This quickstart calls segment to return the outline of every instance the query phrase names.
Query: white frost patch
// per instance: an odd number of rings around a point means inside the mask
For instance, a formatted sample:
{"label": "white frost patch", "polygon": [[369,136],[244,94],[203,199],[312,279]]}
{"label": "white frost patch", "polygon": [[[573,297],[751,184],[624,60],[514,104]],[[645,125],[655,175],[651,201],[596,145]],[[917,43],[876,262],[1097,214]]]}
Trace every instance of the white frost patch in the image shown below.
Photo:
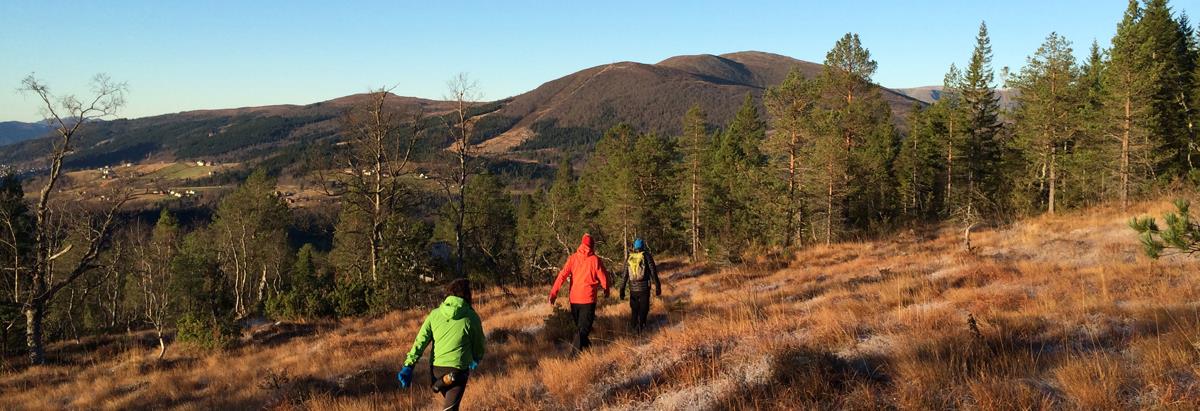
{"label": "white frost patch", "polygon": [[540,333],[545,328],[543,323],[539,323],[521,328],[520,331],[527,334],[536,335]]}
{"label": "white frost patch", "polygon": [[895,315],[902,320],[911,318],[915,316],[927,315],[931,313],[944,310],[950,307],[950,303],[944,300],[935,301],[917,304],[913,304],[895,309]]}
{"label": "white frost patch", "polygon": [[961,276],[963,269],[960,267],[947,267],[929,274],[929,279],[936,280],[945,278]]}
{"label": "white frost patch", "polygon": [[739,387],[751,387],[764,385],[770,382],[771,377],[774,371],[773,366],[773,356],[768,355],[764,355],[744,361],[735,362],[733,368],[729,370],[728,375]]}
{"label": "white frost patch", "polygon": [[900,338],[894,335],[881,334],[879,335],[873,335],[860,340],[855,345],[839,351],[833,354],[844,360],[848,360],[859,359],[869,357],[886,357],[897,351],[897,347],[900,346]]}
{"label": "white frost patch", "polygon": [[733,391],[736,386],[726,379],[722,379],[686,388],[681,390],[660,395],[649,408],[659,410],[708,410],[716,408],[717,402],[720,398]]}

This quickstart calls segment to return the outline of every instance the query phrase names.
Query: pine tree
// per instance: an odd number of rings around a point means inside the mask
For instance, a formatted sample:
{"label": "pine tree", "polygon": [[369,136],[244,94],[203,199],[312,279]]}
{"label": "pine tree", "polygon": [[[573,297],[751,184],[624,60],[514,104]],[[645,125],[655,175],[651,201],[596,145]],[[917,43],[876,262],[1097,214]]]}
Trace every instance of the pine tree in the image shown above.
{"label": "pine tree", "polygon": [[332,307],[327,297],[334,291],[334,284],[328,272],[318,265],[318,256],[314,246],[310,243],[303,245],[297,253],[296,260],[290,273],[300,313],[306,317],[322,317],[332,314]]}
{"label": "pine tree", "polygon": [[653,133],[641,134],[628,125],[620,124],[612,129],[599,141],[582,178],[586,197],[596,199],[588,203],[594,207],[589,213],[596,216],[599,231],[592,231],[602,253],[620,253],[627,256],[629,246],[636,237],[643,237],[653,242],[660,251],[683,249],[678,235],[681,225],[675,165],[676,154],[672,142]]}
{"label": "pine tree", "polygon": [[588,230],[583,213],[583,206],[578,187],[579,183],[570,162],[564,158],[558,166],[553,182],[546,195],[546,202],[539,212],[541,216],[540,220],[547,224],[549,233],[560,253],[569,253],[575,250],[575,240]]}
{"label": "pine tree", "polygon": [[894,203],[894,184],[891,173],[896,151],[896,137],[891,122],[891,111],[871,80],[878,64],[871,59],[869,51],[862,46],[857,34],[846,33],[827,54],[820,86],[823,99],[822,109],[826,110],[825,132],[837,136],[841,141],[841,153],[829,161],[842,161],[841,165],[830,165],[839,169],[841,181],[827,180],[826,241],[832,241],[834,227],[841,224],[842,216],[834,217],[832,203],[835,192],[844,191],[843,204],[844,216],[856,227],[867,228],[888,218]]}
{"label": "pine tree", "polygon": [[[32,269],[32,238],[34,234],[34,221],[24,200],[24,192],[22,183],[15,175],[5,174],[0,179],[0,240],[0,269],[6,273],[25,273]],[[8,353],[8,347],[25,341],[10,341],[10,336],[17,336],[24,318],[18,309],[23,287],[26,283],[19,280],[17,275],[4,275],[5,292],[0,293],[0,328],[4,338],[0,342],[0,347],[4,353]]]}
{"label": "pine tree", "polygon": [[814,111],[819,101],[819,90],[816,82],[805,78],[797,69],[793,69],[779,86],[768,89],[764,97],[765,104],[772,117],[772,123],[775,133],[769,138],[765,147],[780,170],[777,172],[784,182],[782,205],[783,215],[783,246],[789,247],[796,243],[802,243],[805,220],[804,215],[805,207],[802,194],[805,190],[803,184],[803,177],[809,169],[803,159],[814,135],[818,133]]}
{"label": "pine tree", "polygon": [[515,240],[512,234],[517,230],[512,198],[506,193],[504,185],[494,176],[488,173],[483,173],[471,176],[471,182],[467,191],[466,202],[469,212],[466,216],[463,229],[463,239],[468,242],[463,248],[467,253],[464,259],[469,277],[480,283],[502,283],[510,281],[515,276],[518,269]]}
{"label": "pine tree", "polygon": [[1081,67],[1078,84],[1080,103],[1079,119],[1081,127],[1077,136],[1072,155],[1062,164],[1068,181],[1064,180],[1064,186],[1072,188],[1063,193],[1064,204],[1093,204],[1110,197],[1117,190],[1109,177],[1114,174],[1113,160],[1119,156],[1119,149],[1112,144],[1106,117],[1107,103],[1110,99],[1106,78],[1107,74],[1107,63],[1097,41],[1093,41],[1087,59]]}
{"label": "pine tree", "polygon": [[1137,0],[1130,0],[1127,8],[1113,38],[1104,80],[1106,91],[1104,105],[1118,149],[1116,159],[1117,164],[1115,177],[1118,195],[1122,209],[1127,208],[1134,186],[1150,174],[1152,170],[1147,166],[1148,131],[1145,125],[1144,114],[1148,108],[1146,62],[1142,48],[1143,36],[1139,22],[1143,13]]}
{"label": "pine tree", "polygon": [[944,161],[943,177],[944,185],[940,200],[941,210],[945,215],[951,215],[959,207],[955,197],[956,189],[955,184],[957,177],[965,175],[962,171],[965,167],[955,165],[955,159],[961,157],[965,140],[964,136],[965,112],[962,102],[962,73],[953,62],[944,77],[943,86],[939,94],[939,99],[933,106],[934,111],[930,114],[935,114],[945,126],[945,133],[939,133]]}
{"label": "pine tree", "polygon": [[672,141],[656,133],[645,133],[638,136],[632,147],[630,164],[633,168],[633,181],[635,196],[635,236],[655,241],[656,252],[672,252],[684,249],[684,242],[679,234],[683,231],[679,217],[683,214],[679,207],[680,201],[679,178],[676,160],[677,156],[676,147]]}
{"label": "pine tree", "polygon": [[1017,90],[1019,103],[1013,115],[1016,124],[1014,144],[1018,150],[1025,173],[1026,190],[1041,198],[1048,214],[1055,214],[1060,181],[1063,180],[1061,166],[1064,158],[1072,157],[1077,137],[1082,128],[1080,113],[1083,106],[1078,83],[1079,74],[1072,52],[1070,42],[1056,33],[1051,33],[1035,54],[1029,57],[1026,65],[1009,83],[1009,87]]}
{"label": "pine tree", "polygon": [[623,260],[628,253],[628,248],[636,232],[636,224],[638,220],[637,198],[632,150],[637,137],[637,131],[631,126],[625,123],[621,123],[608,130],[598,143],[581,178],[583,189],[580,197],[594,199],[583,204],[587,212],[595,217],[589,219],[597,224],[597,230],[589,230],[595,239],[599,254],[604,255],[620,254]]}
{"label": "pine tree", "polygon": [[533,193],[520,196],[517,201],[517,207],[515,213],[517,229],[515,239],[516,252],[520,259],[520,267],[521,281],[528,282],[535,282],[540,278],[533,274],[552,272],[554,264],[549,262],[550,258],[561,254],[550,230],[551,228],[542,217],[547,206],[547,192],[543,188]]}
{"label": "pine tree", "polygon": [[176,340],[208,347],[222,346],[230,338],[239,331],[233,323],[236,313],[233,286],[228,277],[221,272],[217,247],[212,246],[213,234],[210,230],[197,230],[185,236],[178,254],[172,264],[172,277],[171,292],[179,313]]}
{"label": "pine tree", "polygon": [[[369,214],[365,212],[353,202],[344,202],[341,207],[334,229],[333,238],[333,247],[329,254],[330,263],[334,268],[338,282],[355,281],[362,281],[370,279],[371,271],[370,263],[371,259],[370,250],[372,227]],[[386,271],[386,267],[376,267],[376,271]],[[376,255],[383,255],[382,250],[377,250]]]}
{"label": "pine tree", "polygon": [[933,219],[940,209],[936,201],[944,183],[941,179],[939,173],[944,172],[944,152],[939,140],[946,135],[946,124],[938,105],[924,107],[916,105],[908,118],[908,134],[901,144],[894,167],[902,215],[917,219]]}
{"label": "pine tree", "polygon": [[1001,158],[1000,129],[998,98],[994,89],[994,79],[991,64],[992,51],[986,23],[981,23],[976,40],[976,46],[961,80],[960,90],[965,118],[963,153],[965,181],[955,187],[958,207],[957,213],[968,226],[977,222],[986,213],[996,207],[992,200],[997,198],[1002,185],[1000,162]]}
{"label": "pine tree", "polygon": [[1138,232],[1145,253],[1152,258],[1160,258],[1166,250],[1168,254],[1179,254],[1194,255],[1200,252],[1200,223],[1195,222],[1190,214],[1190,202],[1183,199],[1175,200],[1176,211],[1163,214],[1165,227],[1160,227],[1154,218],[1148,216],[1130,219],[1129,226]]}
{"label": "pine tree", "polygon": [[696,105],[689,109],[683,120],[683,135],[680,139],[680,148],[683,154],[684,167],[686,171],[688,205],[689,257],[692,261],[697,261],[701,256],[701,207],[703,203],[702,180],[703,171],[708,155],[708,149],[710,145],[710,137],[706,117],[700,106]]}
{"label": "pine tree", "polygon": [[735,261],[740,258],[739,253],[763,231],[762,223],[766,220],[759,197],[759,187],[764,177],[765,156],[758,150],[766,135],[766,126],[751,95],[747,95],[741,107],[725,131],[713,140],[706,176],[705,190],[707,203],[705,210],[709,241],[708,248],[720,260]]}

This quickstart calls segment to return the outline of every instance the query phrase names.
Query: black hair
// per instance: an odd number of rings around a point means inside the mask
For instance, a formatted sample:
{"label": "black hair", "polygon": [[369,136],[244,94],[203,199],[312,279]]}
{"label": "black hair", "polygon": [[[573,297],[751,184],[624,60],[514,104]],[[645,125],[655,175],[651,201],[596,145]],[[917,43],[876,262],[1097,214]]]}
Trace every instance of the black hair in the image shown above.
{"label": "black hair", "polygon": [[469,279],[461,278],[451,281],[446,287],[446,291],[449,296],[456,296],[461,298],[469,305],[472,303],[471,290]]}

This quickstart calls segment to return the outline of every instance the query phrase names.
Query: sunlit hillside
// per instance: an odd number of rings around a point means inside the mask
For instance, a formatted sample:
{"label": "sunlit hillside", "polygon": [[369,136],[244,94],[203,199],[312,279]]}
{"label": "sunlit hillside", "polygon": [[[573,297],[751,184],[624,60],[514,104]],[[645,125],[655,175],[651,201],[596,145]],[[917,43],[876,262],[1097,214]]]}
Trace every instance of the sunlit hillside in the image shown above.
{"label": "sunlit hillside", "polygon": [[[488,333],[489,355],[471,379],[464,403],[467,409],[962,409],[1118,408],[1187,409],[1200,405],[1200,259],[1183,256],[1152,260],[1143,256],[1127,220],[1132,215],[1166,211],[1166,199],[1136,205],[1128,212],[1104,208],[1025,220],[1006,228],[978,230],[973,254],[961,251],[958,229],[906,232],[886,241],[814,246],[784,261],[765,260],[734,267],[692,266],[665,260],[664,297],[653,302],[651,331],[638,337],[624,331],[628,306],[611,298],[600,311],[592,350],[574,359],[567,354],[568,319],[545,303],[544,288],[491,291],[475,298]],[[429,389],[427,360],[422,359],[413,389],[400,390],[394,376],[426,311],[422,309],[336,323],[263,325],[246,335],[239,347],[213,354],[190,348],[174,348],[159,362],[149,336],[133,335],[56,344],[50,354],[61,362],[0,373],[0,409],[399,409],[430,408],[439,400]]]}

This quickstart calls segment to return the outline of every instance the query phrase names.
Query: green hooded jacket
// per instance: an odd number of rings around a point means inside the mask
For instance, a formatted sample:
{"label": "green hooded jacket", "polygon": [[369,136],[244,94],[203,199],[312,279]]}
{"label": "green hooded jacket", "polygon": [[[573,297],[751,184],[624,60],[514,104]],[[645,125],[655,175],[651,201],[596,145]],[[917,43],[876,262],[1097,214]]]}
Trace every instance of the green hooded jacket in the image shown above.
{"label": "green hooded jacket", "polygon": [[485,352],[485,339],[481,320],[471,307],[461,297],[449,296],[444,301],[441,306],[431,311],[424,321],[406,358],[404,366],[413,366],[419,360],[427,345],[433,343],[432,361],[434,366],[467,369],[472,362],[480,362]]}

